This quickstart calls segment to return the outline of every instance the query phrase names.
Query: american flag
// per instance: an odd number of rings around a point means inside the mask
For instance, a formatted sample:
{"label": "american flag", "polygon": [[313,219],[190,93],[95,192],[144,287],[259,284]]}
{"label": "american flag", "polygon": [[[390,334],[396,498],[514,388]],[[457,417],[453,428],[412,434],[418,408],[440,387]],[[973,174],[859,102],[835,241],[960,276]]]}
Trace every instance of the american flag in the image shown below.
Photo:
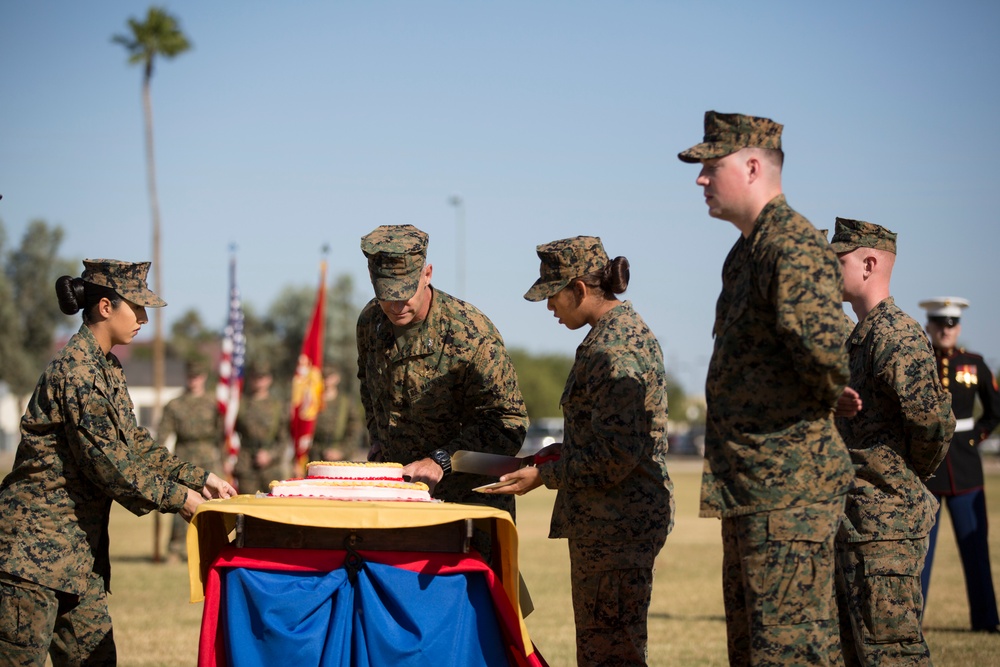
{"label": "american flag", "polygon": [[235,423],[239,407],[244,377],[244,366],[246,350],[246,341],[244,333],[244,318],[239,290],[236,281],[236,259],[234,255],[230,260],[230,290],[228,319],[222,343],[222,354],[219,366],[219,380],[216,392],[216,397],[219,410],[223,417],[228,466],[231,470],[240,448],[239,438],[235,431]]}

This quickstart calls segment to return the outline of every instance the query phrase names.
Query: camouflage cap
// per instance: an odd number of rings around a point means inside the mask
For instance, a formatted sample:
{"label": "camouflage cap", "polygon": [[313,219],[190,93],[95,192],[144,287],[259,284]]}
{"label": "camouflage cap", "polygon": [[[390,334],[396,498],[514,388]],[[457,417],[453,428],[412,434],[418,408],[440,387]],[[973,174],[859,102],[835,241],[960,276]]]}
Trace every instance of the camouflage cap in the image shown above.
{"label": "camouflage cap", "polygon": [[162,307],[168,304],[146,287],[146,277],[150,266],[150,262],[129,263],[116,260],[100,259],[84,259],[83,263],[85,268],[81,277],[84,281],[109,288],[113,290],[124,299],[134,304],[145,307]]}
{"label": "camouflage cap", "polygon": [[781,150],[781,134],[783,126],[769,119],[739,114],[725,114],[707,110],[704,120],[704,135],[703,142],[678,154],[679,160],[690,163],[698,163],[705,159],[724,157],[746,147],[754,147]]}
{"label": "camouflage cap", "polygon": [[248,379],[261,378],[273,375],[271,364],[267,359],[253,359],[246,364],[245,373]]}
{"label": "camouflage cap", "polygon": [[361,248],[368,259],[369,271],[377,299],[384,301],[407,301],[416,293],[421,273],[425,263],[428,240],[428,235],[412,225],[382,225],[361,239]]}
{"label": "camouflage cap", "polygon": [[551,297],[567,286],[574,279],[601,270],[608,264],[609,259],[599,237],[587,236],[578,236],[537,246],[536,251],[541,261],[540,268],[540,276],[523,297],[527,300],[537,302]]}
{"label": "camouflage cap", "polygon": [[830,245],[837,254],[850,252],[859,247],[864,247],[882,250],[896,254],[896,234],[881,226],[868,222],[837,217],[834,234]]}
{"label": "camouflage cap", "polygon": [[205,360],[198,358],[200,359],[188,359],[185,363],[185,373],[188,378],[205,375],[206,377],[209,373],[209,365]]}

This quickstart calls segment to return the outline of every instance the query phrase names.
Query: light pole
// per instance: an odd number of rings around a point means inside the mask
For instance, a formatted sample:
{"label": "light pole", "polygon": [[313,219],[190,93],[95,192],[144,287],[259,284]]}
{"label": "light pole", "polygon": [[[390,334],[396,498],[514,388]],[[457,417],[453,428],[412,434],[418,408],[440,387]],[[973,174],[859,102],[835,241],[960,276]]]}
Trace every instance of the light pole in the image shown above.
{"label": "light pole", "polygon": [[457,289],[457,297],[465,299],[465,257],[464,224],[465,212],[463,199],[457,195],[453,195],[448,199],[448,203],[456,209],[456,245]]}

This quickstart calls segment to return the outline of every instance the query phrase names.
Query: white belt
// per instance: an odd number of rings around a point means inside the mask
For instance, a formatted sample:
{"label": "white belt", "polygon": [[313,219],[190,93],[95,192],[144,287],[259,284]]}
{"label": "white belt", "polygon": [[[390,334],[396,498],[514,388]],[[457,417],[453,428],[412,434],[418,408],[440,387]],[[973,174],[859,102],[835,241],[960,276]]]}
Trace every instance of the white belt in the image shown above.
{"label": "white belt", "polygon": [[955,431],[956,433],[961,432],[970,431],[974,430],[975,426],[975,419],[971,417],[967,418],[956,420]]}

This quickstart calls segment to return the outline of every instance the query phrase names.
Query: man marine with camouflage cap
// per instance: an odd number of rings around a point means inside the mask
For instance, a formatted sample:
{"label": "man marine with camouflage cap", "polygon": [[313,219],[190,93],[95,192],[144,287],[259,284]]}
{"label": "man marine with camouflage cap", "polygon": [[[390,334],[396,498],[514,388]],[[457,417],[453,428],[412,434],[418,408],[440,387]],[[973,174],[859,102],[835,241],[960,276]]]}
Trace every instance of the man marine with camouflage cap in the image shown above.
{"label": "man marine with camouflage cap", "polygon": [[850,303],[859,321],[847,341],[851,375],[850,386],[863,406],[854,417],[837,417],[838,428],[847,445],[857,474],[854,487],[847,495],[845,517],[837,537],[837,596],[840,619],[841,644],[845,665],[930,664],[930,652],[921,630],[920,572],[927,548],[926,538],[934,523],[938,504],[924,484],[945,456],[954,427],[950,396],[939,381],[933,355],[920,325],[897,306],[890,294],[890,281],[896,254],[896,234],[876,224],[838,217],[831,247],[838,255],[844,279],[844,301]]}
{"label": "man marine with camouflage cap", "polygon": [[427,483],[434,497],[452,502],[489,504],[514,514],[514,499],[510,496],[484,496],[471,489],[497,480],[491,477],[451,472],[450,457],[457,449],[515,455],[522,445],[528,420],[514,368],[500,335],[490,320],[475,307],[431,286],[432,265],[426,262],[428,235],[412,225],[381,226],[362,238],[361,247],[366,257],[376,297],[362,309],[357,326],[358,362],[361,396],[371,443],[370,459],[402,463],[409,479]]}
{"label": "man marine with camouflage cap", "polygon": [[[224,440],[223,419],[214,395],[205,390],[209,372],[207,363],[201,360],[191,359],[185,363],[185,392],[166,403],[157,431],[158,441],[165,443],[174,438],[173,453],[179,458],[207,470],[223,470],[222,444]],[[167,548],[167,562],[176,562],[182,559],[186,553],[187,522],[179,515],[175,515]]]}
{"label": "man marine with camouflage cap", "polygon": [[715,342],[706,384],[707,413],[701,515],[721,517],[724,553],[723,586],[730,662],[734,665],[834,664],[840,655],[834,589],[834,538],[853,474],[849,455],[833,423],[833,411],[848,379],[847,358],[843,348],[842,284],[837,260],[825,237],[787,204],[781,188],[781,125],[763,117],[706,112],[704,142],[678,154],[681,161],[703,165],[696,183],[703,187],[710,216],[732,222],[742,233],[724,263],[713,334]]}

